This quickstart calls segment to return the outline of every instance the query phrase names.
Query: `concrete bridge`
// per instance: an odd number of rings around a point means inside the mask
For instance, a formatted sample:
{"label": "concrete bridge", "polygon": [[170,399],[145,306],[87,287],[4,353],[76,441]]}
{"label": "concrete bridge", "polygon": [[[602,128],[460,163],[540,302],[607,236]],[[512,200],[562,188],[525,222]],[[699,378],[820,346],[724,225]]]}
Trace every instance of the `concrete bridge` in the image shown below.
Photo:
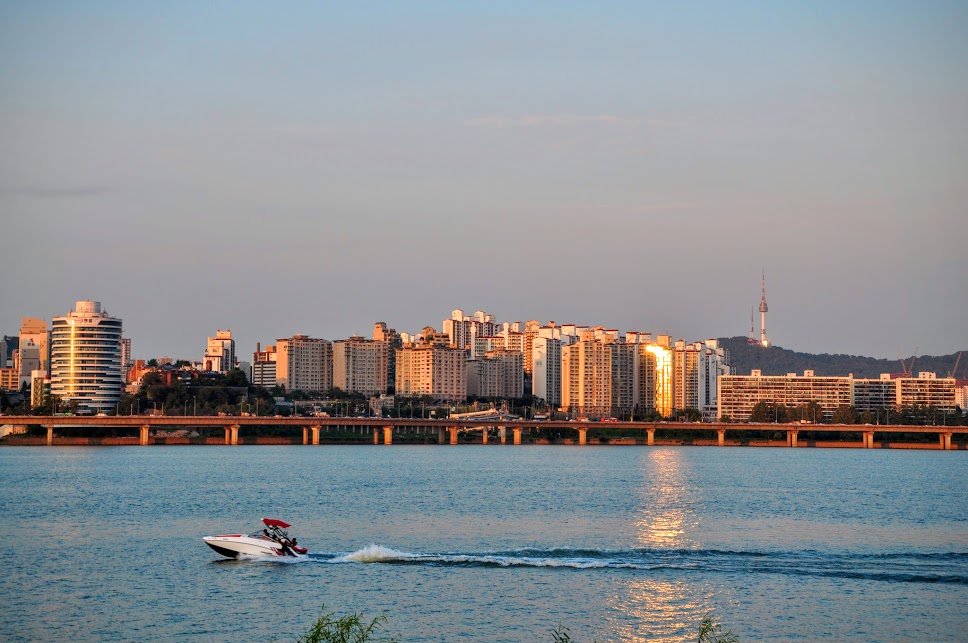
{"label": "concrete bridge", "polygon": [[938,448],[948,450],[956,448],[952,443],[953,434],[968,434],[968,426],[852,425],[745,423],[617,422],[600,423],[553,420],[505,420],[483,421],[478,418],[436,419],[342,417],[187,416],[0,416],[0,424],[19,426],[42,426],[47,428],[47,445],[53,445],[54,428],[127,428],[139,430],[139,444],[148,446],[150,430],[178,428],[223,428],[225,437],[224,445],[238,445],[240,427],[302,427],[303,444],[319,445],[320,430],[331,427],[358,428],[364,431],[373,430],[373,444],[392,445],[394,432],[418,429],[437,431],[439,444],[457,444],[459,434],[480,432],[482,444],[488,444],[492,434],[502,444],[507,444],[509,430],[512,445],[522,444],[522,432],[537,429],[550,429],[573,432],[579,445],[586,445],[589,430],[617,429],[645,435],[648,445],[654,445],[656,430],[672,430],[701,436],[715,430],[718,446],[725,446],[727,433],[737,436],[752,431],[785,432],[787,447],[797,447],[799,432],[804,431],[823,433],[855,432],[862,435],[862,447],[875,449],[875,436],[879,433],[913,433],[934,434],[938,435]]}

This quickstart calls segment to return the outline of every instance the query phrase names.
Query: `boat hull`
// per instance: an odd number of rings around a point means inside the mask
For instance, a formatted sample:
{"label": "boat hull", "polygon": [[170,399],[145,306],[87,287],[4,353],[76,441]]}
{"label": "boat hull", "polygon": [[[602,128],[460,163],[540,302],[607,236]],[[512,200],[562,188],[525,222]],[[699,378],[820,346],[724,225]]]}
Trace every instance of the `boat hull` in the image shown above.
{"label": "boat hull", "polygon": [[299,556],[300,554],[289,549],[284,550],[280,544],[272,540],[239,535],[204,536],[203,541],[210,547],[221,555],[232,558],[238,558],[242,556],[250,556],[254,557],[267,556],[273,557],[280,556]]}

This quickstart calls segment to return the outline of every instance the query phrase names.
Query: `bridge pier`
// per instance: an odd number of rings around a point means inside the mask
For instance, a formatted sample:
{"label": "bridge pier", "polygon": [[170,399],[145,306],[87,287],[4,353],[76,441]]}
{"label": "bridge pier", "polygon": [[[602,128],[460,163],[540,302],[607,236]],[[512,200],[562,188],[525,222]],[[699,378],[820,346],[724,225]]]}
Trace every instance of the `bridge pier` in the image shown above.
{"label": "bridge pier", "polygon": [[579,436],[578,444],[581,446],[587,445],[587,428],[580,428],[576,430],[578,430]]}
{"label": "bridge pier", "polygon": [[945,433],[940,433],[939,436],[940,448],[943,450],[952,450],[952,432],[947,432]]}
{"label": "bridge pier", "polygon": [[870,449],[874,448],[874,431],[868,431],[863,433],[863,444],[864,448],[868,448]]}
{"label": "bridge pier", "polygon": [[446,429],[443,427],[438,427],[438,444],[443,446],[446,442]]}
{"label": "bridge pier", "polygon": [[484,426],[482,432],[482,444],[486,445],[487,443],[488,445],[488,434],[489,428],[486,426]]}
{"label": "bridge pier", "polygon": [[392,445],[392,436],[393,426],[383,426],[384,436],[384,445]]}
{"label": "bridge pier", "polygon": [[507,437],[506,434],[506,427],[500,426],[498,430],[500,443],[505,446]]}
{"label": "bridge pier", "polygon": [[311,426],[312,436],[312,445],[319,445],[320,435],[320,426]]}
{"label": "bridge pier", "polygon": [[379,439],[379,429],[374,427],[373,432],[373,444],[375,445],[379,445],[380,440]]}
{"label": "bridge pier", "polygon": [[726,429],[717,429],[718,439],[718,446],[725,446],[725,437]]}
{"label": "bridge pier", "polygon": [[458,445],[458,427],[447,427],[450,434],[449,445]]}
{"label": "bridge pier", "polygon": [[308,445],[308,436],[309,428],[304,426],[302,429],[302,444],[304,445]]}
{"label": "bridge pier", "polygon": [[225,445],[238,445],[238,439],[239,425],[230,425],[225,427]]}
{"label": "bridge pier", "polygon": [[149,425],[141,425],[139,433],[139,444],[142,446],[148,446],[149,429]]}
{"label": "bridge pier", "polygon": [[787,446],[794,448],[798,446],[798,430],[787,430]]}
{"label": "bridge pier", "polygon": [[522,429],[519,427],[515,427],[512,429],[513,433],[513,445],[521,445],[521,435]]}
{"label": "bridge pier", "polygon": [[647,444],[650,446],[654,446],[655,442],[655,429],[647,429]]}
{"label": "bridge pier", "polygon": [[46,442],[47,446],[52,446],[53,434],[53,426],[52,424],[47,426],[47,440]]}

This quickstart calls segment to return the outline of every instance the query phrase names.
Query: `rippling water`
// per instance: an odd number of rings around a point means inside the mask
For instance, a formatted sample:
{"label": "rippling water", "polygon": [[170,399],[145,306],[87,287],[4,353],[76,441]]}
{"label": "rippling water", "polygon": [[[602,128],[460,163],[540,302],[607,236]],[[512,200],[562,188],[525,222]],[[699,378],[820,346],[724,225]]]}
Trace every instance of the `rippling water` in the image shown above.
{"label": "rippling water", "polygon": [[[968,623],[968,457],[958,452],[672,447],[515,447],[432,446],[0,448],[0,535],[9,548],[0,580],[0,640],[292,640],[305,630],[323,603],[337,613],[387,614],[388,633],[406,641],[551,641],[550,631],[563,624],[581,641],[693,641],[699,620],[709,611],[744,641],[964,641]],[[223,560],[200,541],[203,535],[254,531],[263,516],[286,519],[311,555],[301,560]]]}

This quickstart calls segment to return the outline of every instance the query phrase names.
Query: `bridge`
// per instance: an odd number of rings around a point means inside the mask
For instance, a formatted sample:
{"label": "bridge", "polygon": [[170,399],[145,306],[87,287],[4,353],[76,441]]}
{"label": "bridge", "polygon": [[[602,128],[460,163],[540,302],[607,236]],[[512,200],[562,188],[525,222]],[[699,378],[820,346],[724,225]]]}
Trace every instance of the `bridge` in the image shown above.
{"label": "bridge", "polygon": [[401,418],[336,417],[199,416],[130,415],[126,416],[0,416],[0,424],[18,426],[41,426],[47,429],[46,445],[54,445],[54,428],[107,428],[138,429],[139,445],[149,445],[151,430],[186,428],[224,428],[224,445],[238,445],[240,427],[287,427],[302,428],[302,444],[319,445],[321,429],[333,427],[373,430],[373,444],[392,445],[394,432],[419,430],[437,432],[439,444],[457,445],[459,433],[481,433],[481,443],[487,444],[493,434],[501,444],[507,444],[509,431],[512,445],[522,444],[522,432],[540,429],[551,429],[569,432],[576,437],[578,445],[587,445],[589,431],[616,429],[645,436],[648,445],[654,445],[656,431],[672,430],[701,437],[716,432],[718,446],[726,446],[727,432],[734,436],[755,431],[786,434],[786,446],[798,447],[800,432],[833,433],[847,432],[861,434],[863,448],[875,448],[875,436],[879,433],[937,434],[939,449],[950,450],[966,446],[951,443],[954,434],[968,434],[968,426],[852,425],[744,423],[618,422],[601,423],[554,420],[526,420],[518,418],[498,418],[487,420],[478,418],[423,419]]}

